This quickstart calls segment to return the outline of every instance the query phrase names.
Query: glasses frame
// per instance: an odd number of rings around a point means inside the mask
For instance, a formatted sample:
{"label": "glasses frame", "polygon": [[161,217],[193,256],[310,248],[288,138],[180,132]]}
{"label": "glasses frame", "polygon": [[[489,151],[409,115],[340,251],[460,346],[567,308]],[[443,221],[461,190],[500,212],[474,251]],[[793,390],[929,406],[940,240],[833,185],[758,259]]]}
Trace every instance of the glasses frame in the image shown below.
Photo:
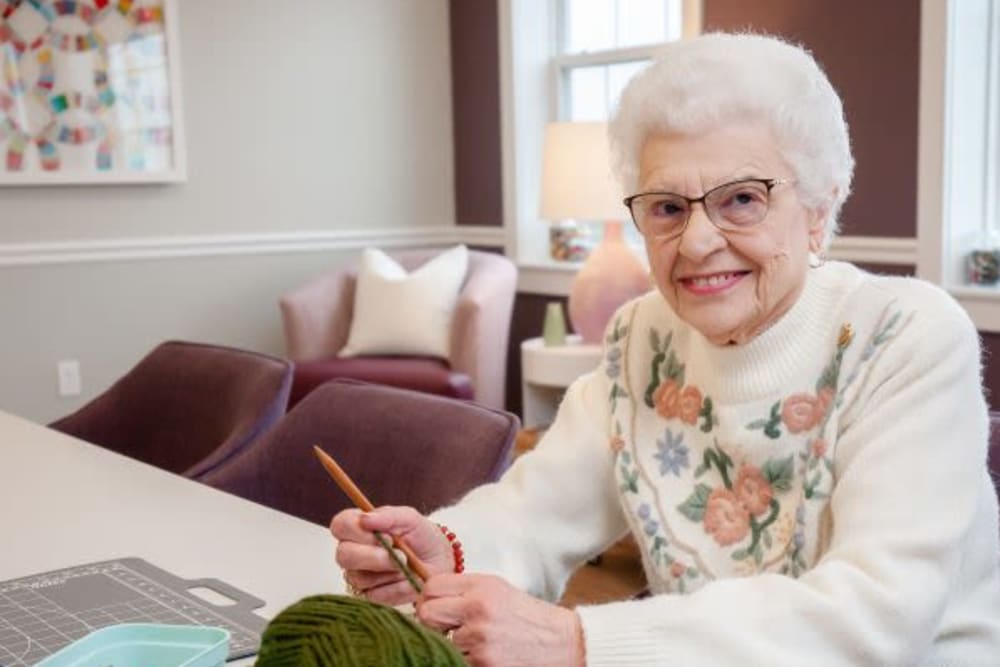
{"label": "glasses frame", "polygon": [[721,189],[745,183],[759,183],[765,186],[768,194],[767,209],[762,217],[757,222],[746,225],[745,228],[752,228],[764,220],[770,210],[770,194],[775,186],[793,183],[791,179],[771,178],[745,178],[721,184],[710,189],[697,198],[690,198],[673,192],[658,190],[648,191],[637,193],[623,199],[623,204],[628,208],[633,224],[641,235],[646,236],[636,218],[632,205],[637,198],[649,195],[666,195],[684,200],[688,204],[687,216],[675,233],[664,235],[663,238],[671,239],[683,233],[690,219],[695,204],[701,204],[709,221],[722,232],[733,231],[742,227],[721,226],[710,214],[704,201],[713,193]]}

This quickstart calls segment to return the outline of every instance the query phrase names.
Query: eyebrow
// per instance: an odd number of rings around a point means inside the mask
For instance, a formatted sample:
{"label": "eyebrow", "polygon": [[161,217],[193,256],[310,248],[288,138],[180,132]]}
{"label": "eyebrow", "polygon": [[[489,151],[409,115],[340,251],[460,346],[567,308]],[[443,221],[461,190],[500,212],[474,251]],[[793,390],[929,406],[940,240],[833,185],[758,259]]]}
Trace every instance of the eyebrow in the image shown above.
{"label": "eyebrow", "polygon": [[[705,196],[704,194],[718,187],[738,182],[750,180],[768,180],[769,177],[760,176],[748,171],[745,175],[740,175],[739,170],[725,180],[721,180],[706,188],[697,197]],[[663,187],[651,186],[651,187],[640,189],[638,193],[657,193],[677,195],[688,198],[698,198],[683,194],[679,189],[672,189],[668,187]]]}

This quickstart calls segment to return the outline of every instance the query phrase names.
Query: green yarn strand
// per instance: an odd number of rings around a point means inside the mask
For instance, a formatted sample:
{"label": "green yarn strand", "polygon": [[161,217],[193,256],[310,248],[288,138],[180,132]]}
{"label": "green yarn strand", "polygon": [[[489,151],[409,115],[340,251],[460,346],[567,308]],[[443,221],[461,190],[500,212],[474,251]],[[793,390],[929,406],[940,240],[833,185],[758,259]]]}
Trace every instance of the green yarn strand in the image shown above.
{"label": "green yarn strand", "polygon": [[468,667],[461,655],[445,638],[409,619],[394,608],[351,597],[336,595],[318,595],[305,598],[283,610],[268,625],[263,635],[255,667]]}

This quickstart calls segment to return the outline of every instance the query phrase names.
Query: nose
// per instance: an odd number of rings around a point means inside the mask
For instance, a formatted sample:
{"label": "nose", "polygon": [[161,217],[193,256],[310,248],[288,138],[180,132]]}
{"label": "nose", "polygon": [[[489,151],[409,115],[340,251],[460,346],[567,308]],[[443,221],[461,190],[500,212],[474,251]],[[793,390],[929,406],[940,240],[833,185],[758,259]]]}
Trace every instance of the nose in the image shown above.
{"label": "nose", "polygon": [[723,234],[708,217],[702,204],[698,203],[693,206],[688,220],[679,238],[678,253],[694,262],[700,262],[718,250],[724,248],[727,242]]}

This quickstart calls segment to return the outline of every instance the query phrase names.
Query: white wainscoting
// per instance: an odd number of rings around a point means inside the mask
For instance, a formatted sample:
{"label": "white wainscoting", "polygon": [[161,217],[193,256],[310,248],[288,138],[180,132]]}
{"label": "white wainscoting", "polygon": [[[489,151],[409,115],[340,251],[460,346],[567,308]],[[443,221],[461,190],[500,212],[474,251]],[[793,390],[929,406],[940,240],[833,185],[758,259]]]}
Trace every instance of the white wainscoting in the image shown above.
{"label": "white wainscoting", "polygon": [[419,247],[464,243],[470,245],[504,247],[507,238],[501,227],[455,226],[362,230],[310,231],[286,233],[117,238],[93,240],[0,244],[0,267],[27,266],[97,262],[172,259],[192,257],[286,253],[357,249],[368,246],[387,247]]}

